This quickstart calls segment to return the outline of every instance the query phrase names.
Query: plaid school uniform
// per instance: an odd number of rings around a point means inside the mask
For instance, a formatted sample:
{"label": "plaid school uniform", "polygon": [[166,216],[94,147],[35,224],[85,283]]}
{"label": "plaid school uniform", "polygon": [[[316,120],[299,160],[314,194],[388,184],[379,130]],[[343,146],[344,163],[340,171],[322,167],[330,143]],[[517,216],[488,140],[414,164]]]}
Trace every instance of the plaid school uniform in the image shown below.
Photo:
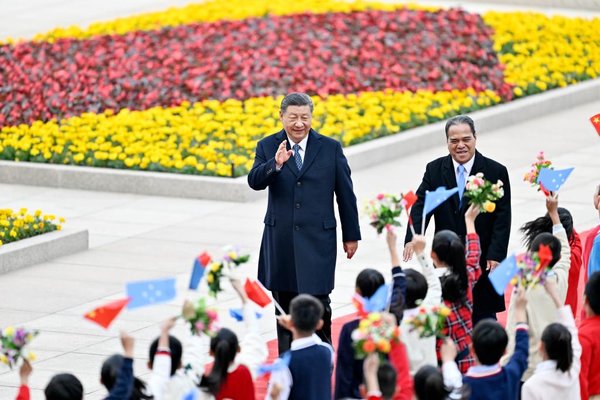
{"label": "plaid school uniform", "polygon": [[[481,252],[479,240],[479,236],[475,233],[469,233],[466,238],[466,265],[468,280],[468,286],[466,296],[466,301],[463,303],[454,303],[444,300],[444,304],[451,310],[451,314],[446,318],[446,326],[443,333],[445,337],[450,337],[458,347],[458,366],[462,374],[467,372],[468,368],[474,364],[475,360],[470,351],[471,340],[471,336],[473,328],[472,322],[473,300],[472,291],[475,284],[481,275],[481,271],[479,263]],[[437,339],[436,344],[436,348],[438,359],[440,361],[440,350],[442,343],[442,339]]]}

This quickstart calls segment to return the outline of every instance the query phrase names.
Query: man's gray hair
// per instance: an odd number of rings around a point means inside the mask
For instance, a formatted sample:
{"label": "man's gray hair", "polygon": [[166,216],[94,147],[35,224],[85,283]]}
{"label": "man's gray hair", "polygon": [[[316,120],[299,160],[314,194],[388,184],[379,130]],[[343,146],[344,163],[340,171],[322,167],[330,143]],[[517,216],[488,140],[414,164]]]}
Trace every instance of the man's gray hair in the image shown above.
{"label": "man's gray hair", "polygon": [[459,115],[449,119],[446,124],[445,129],[446,138],[448,139],[448,133],[451,126],[456,125],[466,124],[470,126],[471,131],[473,134],[473,136],[476,136],[475,125],[474,127],[474,122],[469,116],[465,115]]}
{"label": "man's gray hair", "polygon": [[281,103],[280,110],[284,114],[289,106],[309,106],[310,112],[313,113],[314,106],[311,98],[305,93],[295,92],[289,94],[285,96]]}

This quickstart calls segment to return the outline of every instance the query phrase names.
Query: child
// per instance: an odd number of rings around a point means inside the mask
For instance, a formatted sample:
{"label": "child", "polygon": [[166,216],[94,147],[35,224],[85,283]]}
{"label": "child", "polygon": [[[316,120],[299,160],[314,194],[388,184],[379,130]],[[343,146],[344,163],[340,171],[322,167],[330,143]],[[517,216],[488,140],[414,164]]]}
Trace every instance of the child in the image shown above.
{"label": "child", "polygon": [[[569,245],[571,251],[569,275],[568,278],[568,286],[565,303],[571,307],[573,314],[577,313],[579,299],[579,295],[578,291],[580,272],[582,264],[582,246],[579,234],[575,231],[571,214],[566,208],[558,207],[558,213],[560,221],[567,234]],[[539,234],[545,232],[552,233],[552,229],[553,223],[548,213],[542,217],[540,217],[523,225],[520,230],[524,235],[522,239],[526,248],[530,248],[533,241]]]}
{"label": "child", "polygon": [[471,388],[471,400],[515,400],[519,399],[521,378],[527,366],[528,349],[529,345],[526,308],[527,301],[524,288],[519,287],[513,295],[514,301],[514,312],[517,323],[516,330],[516,344],[514,353],[509,361],[504,367],[500,366],[499,362],[506,349],[508,341],[507,333],[498,322],[488,319],[480,321],[473,331],[472,341],[478,365],[470,367],[462,382]]}
{"label": "child", "polygon": [[[421,305],[429,307],[439,305],[441,301],[441,283],[433,268],[429,263],[422,261],[425,244],[424,236],[414,236],[412,243],[413,248],[423,268],[423,274],[411,269],[405,270],[406,285],[405,308],[402,321],[400,325],[402,334],[401,338],[406,347],[410,350],[408,354],[410,365],[410,372],[412,377],[423,365],[437,365],[435,337],[421,338],[417,332],[411,330],[408,320],[417,314]],[[388,231],[387,236],[388,245],[393,265],[399,265],[399,257],[396,248],[396,236],[392,231]]]}
{"label": "child", "polygon": [[579,329],[579,338],[582,348],[580,380],[581,398],[583,400],[591,399],[596,400],[600,400],[600,363],[597,358],[600,353],[600,272],[596,272],[589,277],[585,288],[584,297],[584,307],[587,318],[581,322]]}
{"label": "child", "polygon": [[525,382],[522,389],[522,400],[568,399],[578,399],[580,395],[579,379],[581,350],[574,318],[570,306],[562,306],[557,292],[556,283],[552,280],[546,280],[545,288],[558,310],[558,323],[554,323],[547,326],[542,333],[540,345],[540,352],[544,361],[538,364],[532,377]]}
{"label": "child", "polygon": [[[566,297],[570,264],[570,250],[567,235],[558,215],[558,200],[556,195],[549,195],[546,199],[546,207],[550,218],[553,224],[553,234],[545,232],[537,235],[533,240],[528,251],[537,252],[542,244],[551,248],[552,256],[549,266],[552,270],[552,274],[547,278],[555,281],[559,298],[563,305]],[[527,380],[532,374],[537,364],[542,361],[539,351],[539,344],[542,333],[546,326],[554,322],[557,310],[552,299],[540,284],[527,290],[528,305],[527,310],[529,329],[529,358],[528,367],[523,377],[523,381]],[[504,362],[510,357],[514,348],[514,334],[516,323],[514,306],[512,298],[508,308],[506,328],[509,336],[509,343],[507,353]]]}
{"label": "child", "polygon": [[426,365],[420,368],[415,375],[414,382],[415,395],[417,400],[457,400],[468,399],[468,389],[462,385],[462,377],[455,360],[457,353],[456,345],[447,337],[446,341],[442,344],[441,349],[442,366],[441,370],[431,365]]}
{"label": "child", "polygon": [[[584,266],[586,279],[595,272],[600,270],[600,225],[599,225],[592,229],[586,240],[584,247]],[[598,185],[593,197],[593,203],[596,210],[600,213],[600,185]]]}
{"label": "child", "polygon": [[396,390],[396,386],[397,374],[395,369],[387,362],[381,364],[377,353],[373,353],[366,357],[363,364],[364,386],[365,392],[361,398],[369,400],[391,400]]}
{"label": "child", "polygon": [[[101,382],[106,388],[110,392],[119,385],[119,379],[122,379],[124,370],[129,368],[129,362],[123,355],[115,354],[107,359],[103,364],[101,370]],[[131,394],[127,399],[135,400],[154,399],[151,395],[147,394],[146,384],[142,381],[132,375],[133,383]]]}
{"label": "child", "polygon": [[[479,214],[479,206],[471,205],[465,214],[466,232],[466,258],[465,254],[465,246],[457,235],[453,232],[446,230],[441,231],[435,234],[432,246],[431,257],[436,270],[441,276],[442,298],[445,305],[451,310],[451,314],[446,318],[446,325],[443,334],[452,339],[458,348],[457,362],[461,372],[465,373],[470,366],[474,364],[474,359],[470,352],[472,325],[473,297],[472,292],[474,286],[481,274],[479,263],[481,253],[478,235],[475,230],[475,220]],[[417,260],[426,268],[428,261],[425,257],[420,256]],[[441,339],[437,339],[436,347],[438,354],[442,344]],[[438,361],[442,357],[438,355]]]}
{"label": "child", "polygon": [[[360,385],[363,381],[363,359],[355,359],[351,335],[354,330],[358,327],[359,321],[358,318],[344,324],[340,333],[338,344],[338,354],[336,366],[335,392],[334,399],[353,398],[360,398]],[[364,298],[370,298],[385,282],[383,275],[377,270],[367,268],[360,272],[356,279],[355,290],[357,294]],[[397,319],[402,313],[398,310],[403,302],[405,287],[405,275],[398,263],[392,268],[393,282],[394,280],[391,302],[391,307]]]}
{"label": "child", "polygon": [[[289,364],[287,368],[273,372],[270,379],[267,398],[272,398],[271,391],[277,386],[280,399],[331,399],[331,378],[334,353],[331,346],[323,342],[314,332],[324,324],[322,318],[324,310],[322,303],[314,297],[306,294],[301,294],[293,299],[290,304],[290,315],[280,317],[279,321],[285,329],[292,331],[293,339],[289,353]],[[287,357],[287,353],[282,357]]]}
{"label": "child", "polygon": [[44,390],[45,398],[47,400],[83,400],[83,387],[78,378],[71,374],[67,373],[63,373],[54,375]]}
{"label": "child", "polygon": [[[253,378],[259,365],[267,359],[268,351],[266,344],[260,334],[255,312],[248,300],[239,280],[230,277],[231,284],[240,297],[244,306],[243,315],[247,333],[240,344],[235,333],[223,327],[210,341],[210,355],[214,357],[214,362],[211,372],[203,375],[199,386],[201,390],[200,399],[222,399],[255,400],[255,393]],[[197,359],[194,363],[198,365],[204,365],[206,360]]]}

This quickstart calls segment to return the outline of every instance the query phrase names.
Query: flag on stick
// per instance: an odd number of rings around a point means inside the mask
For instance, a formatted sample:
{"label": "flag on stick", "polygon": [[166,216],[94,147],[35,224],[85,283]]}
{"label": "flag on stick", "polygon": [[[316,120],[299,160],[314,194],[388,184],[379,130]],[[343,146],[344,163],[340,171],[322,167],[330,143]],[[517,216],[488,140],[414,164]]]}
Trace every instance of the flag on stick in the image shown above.
{"label": "flag on stick", "polygon": [[590,120],[596,130],[599,136],[600,134],[600,114],[596,114],[590,118]]}
{"label": "flag on stick", "polygon": [[98,307],[84,315],[84,319],[85,318],[101,326],[107,330],[112,322],[129,302],[131,298],[119,299],[121,300],[112,301],[102,306]]}
{"label": "flag on stick", "polygon": [[175,278],[170,278],[164,279],[131,282],[126,285],[126,290],[127,296],[131,298],[131,300],[127,307],[130,309],[167,302],[168,301],[174,299],[176,296],[176,290],[175,286],[176,282]]}
{"label": "flag on stick", "polygon": [[504,292],[506,287],[512,279],[516,274],[518,270],[516,256],[513,254],[500,263],[488,276],[489,280],[496,291],[501,296]]}
{"label": "flag on stick", "polygon": [[435,191],[426,191],[425,197],[422,220],[422,225],[421,234],[423,235],[425,230],[426,220],[426,215],[432,211],[453,195],[458,192],[458,188],[447,189],[443,186],[439,186]]}
{"label": "flag on stick", "polygon": [[197,289],[202,278],[204,274],[206,267],[211,261],[211,257],[208,253],[204,252],[198,256],[194,261],[192,273],[189,286],[189,289],[193,290]]}
{"label": "flag on stick", "polygon": [[543,188],[550,192],[557,192],[564,183],[571,173],[574,168],[570,168],[561,170],[555,170],[547,168],[542,168],[539,174],[538,181]]}

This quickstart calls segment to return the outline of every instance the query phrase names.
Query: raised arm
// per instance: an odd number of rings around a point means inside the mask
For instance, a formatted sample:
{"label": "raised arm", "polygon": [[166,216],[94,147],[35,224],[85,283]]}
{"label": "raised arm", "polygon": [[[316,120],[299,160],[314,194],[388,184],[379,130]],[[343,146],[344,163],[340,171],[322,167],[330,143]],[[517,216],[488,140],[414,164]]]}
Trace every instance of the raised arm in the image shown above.
{"label": "raised arm", "polygon": [[280,144],[274,157],[268,158],[265,148],[264,141],[259,141],[256,150],[254,164],[248,175],[248,183],[251,188],[255,190],[264,190],[270,185],[278,174],[284,163],[288,160],[291,155],[292,151],[287,149],[287,140],[283,140]]}
{"label": "raised arm", "polygon": [[[416,193],[418,199],[412,207],[410,215],[413,227],[416,232],[421,232],[422,224],[425,223],[425,229],[432,215],[426,216],[426,221],[422,221],[422,215],[426,191],[436,190],[431,187],[431,181],[429,168],[428,164],[421,183]],[[414,251],[411,244],[413,234],[407,225],[407,232],[405,238],[404,254],[403,255],[404,261],[407,261],[411,259]]]}

